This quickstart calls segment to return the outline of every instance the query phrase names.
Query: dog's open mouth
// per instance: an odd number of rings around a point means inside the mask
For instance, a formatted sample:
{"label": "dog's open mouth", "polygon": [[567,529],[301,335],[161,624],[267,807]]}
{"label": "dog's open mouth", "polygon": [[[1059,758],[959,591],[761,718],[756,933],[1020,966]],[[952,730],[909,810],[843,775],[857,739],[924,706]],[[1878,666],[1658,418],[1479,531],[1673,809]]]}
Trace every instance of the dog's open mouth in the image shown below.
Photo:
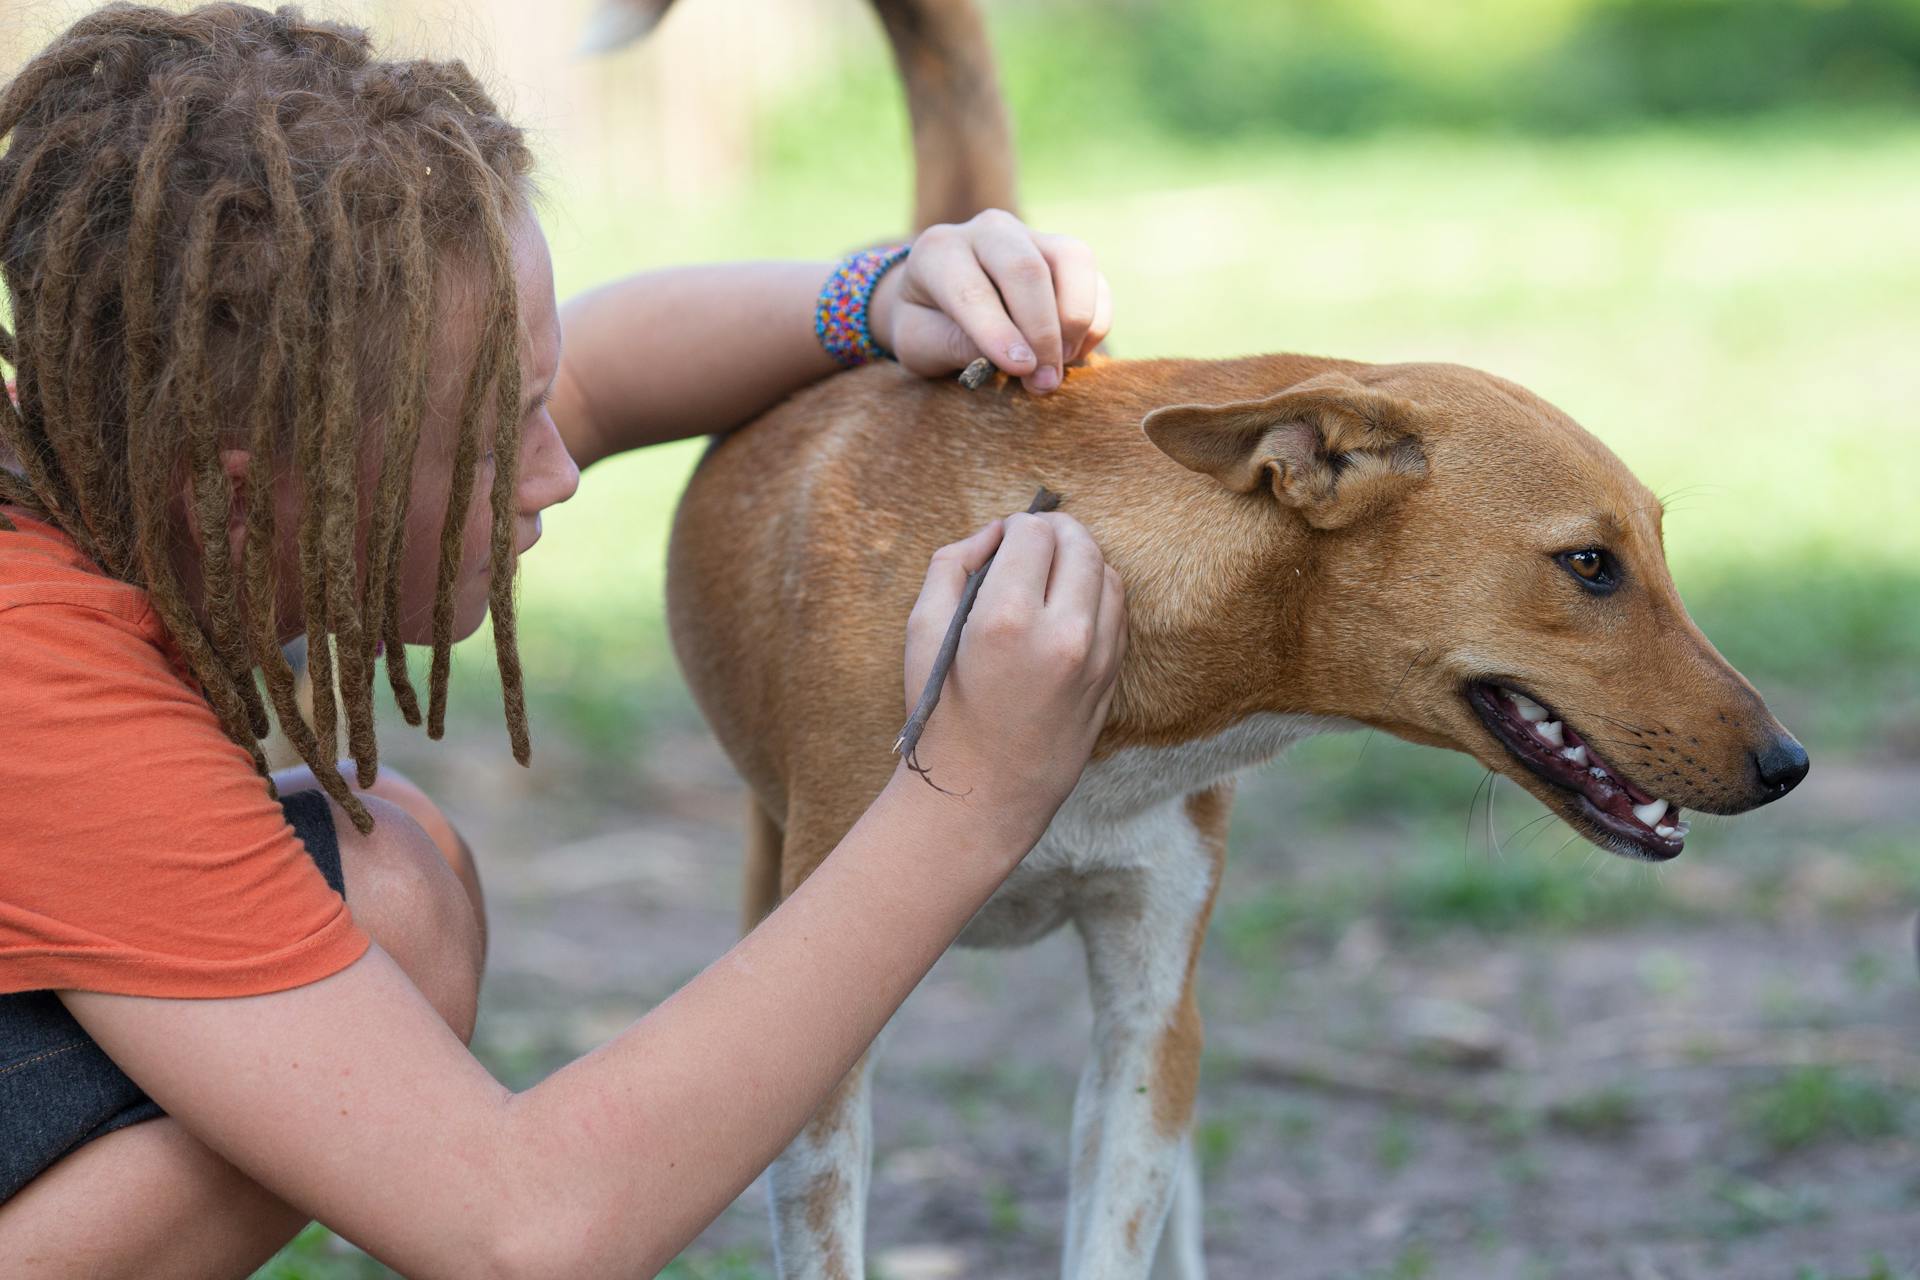
{"label": "dog's open mouth", "polygon": [[1676,805],[1649,795],[1625,779],[1555,712],[1516,690],[1488,682],[1474,682],[1467,687],[1467,700],[1495,737],[1535,775],[1570,795],[1565,817],[1601,846],[1627,856],[1656,861],[1670,860],[1682,851],[1689,828]]}

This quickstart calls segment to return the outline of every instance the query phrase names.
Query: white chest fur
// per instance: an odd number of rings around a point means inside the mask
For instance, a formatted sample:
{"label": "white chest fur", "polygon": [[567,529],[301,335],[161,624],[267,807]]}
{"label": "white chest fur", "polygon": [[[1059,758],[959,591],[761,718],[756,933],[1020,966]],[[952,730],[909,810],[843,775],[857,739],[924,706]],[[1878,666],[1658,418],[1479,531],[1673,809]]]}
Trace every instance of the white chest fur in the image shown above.
{"label": "white chest fur", "polygon": [[1090,766],[1033,851],[976,918],[959,941],[968,946],[1021,946],[1053,930],[1071,914],[1075,895],[1100,873],[1158,869],[1169,862],[1195,866],[1196,834],[1183,806],[1185,797],[1275,756],[1292,744],[1317,733],[1355,728],[1350,721],[1318,717],[1265,714],[1245,718],[1216,736],[1168,747],[1129,747]]}

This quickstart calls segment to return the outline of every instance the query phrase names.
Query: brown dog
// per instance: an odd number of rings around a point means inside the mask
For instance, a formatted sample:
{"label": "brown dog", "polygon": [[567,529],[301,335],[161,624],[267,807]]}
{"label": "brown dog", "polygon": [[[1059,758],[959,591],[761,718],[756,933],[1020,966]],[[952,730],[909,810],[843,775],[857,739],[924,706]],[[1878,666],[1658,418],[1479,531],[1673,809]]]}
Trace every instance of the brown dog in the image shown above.
{"label": "brown dog", "polygon": [[[1525,388],[1465,367],[1270,356],[1228,361],[1097,361],[1042,400],[1008,382],[973,393],[878,366],[826,381],[717,445],[698,470],[679,510],[670,558],[669,611],[675,645],[700,706],[753,791],[749,919],[792,890],[832,849],[887,781],[902,711],[901,636],[931,551],[1022,505],[1041,483],[1062,494],[1127,582],[1131,640],[1110,721],[1081,782],[1038,846],[962,937],[968,945],[1017,946],[1071,922],[1086,942],[1096,1039],[1076,1101],[1064,1275],[1086,1279],[1202,1275],[1199,1193],[1188,1137],[1201,1039],[1192,975],[1222,866],[1234,774],[1314,732],[1363,726],[1466,753],[1517,782],[1594,843],[1634,858],[1671,859],[1685,843],[1684,809],[1736,814],[1781,796],[1807,773],[1807,755],[1687,617],[1662,556],[1660,503],[1598,440]],[[924,221],[968,216],[977,191],[1012,190],[1004,144],[959,153],[927,143],[967,119],[999,120],[990,64],[967,4],[881,3],[915,107]],[[851,1277],[862,1273],[864,1195],[869,1164],[868,1069],[863,1062],[772,1169],[777,1251],[782,1276]]]}

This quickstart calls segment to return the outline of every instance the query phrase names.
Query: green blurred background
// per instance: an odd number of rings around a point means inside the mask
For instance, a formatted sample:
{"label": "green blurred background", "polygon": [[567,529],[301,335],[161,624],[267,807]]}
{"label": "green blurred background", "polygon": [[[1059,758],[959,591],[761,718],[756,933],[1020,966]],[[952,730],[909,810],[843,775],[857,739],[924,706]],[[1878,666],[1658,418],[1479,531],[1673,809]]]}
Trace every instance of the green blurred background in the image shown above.
{"label": "green blurred background", "polygon": [[[1920,899],[1920,517],[1911,494],[1920,471],[1920,0],[1028,0],[986,6],[1020,140],[1026,218],[1093,244],[1117,295],[1116,354],[1208,357],[1274,349],[1469,363],[1524,383],[1582,420],[1668,501],[1667,550],[1697,620],[1811,749],[1815,774],[1799,796],[1738,823],[1700,823],[1683,860],[1659,874],[1597,857],[1542,825],[1509,839],[1539,808],[1464,761],[1387,742],[1316,741],[1246,796],[1209,959],[1214,1031],[1328,1026],[1371,988],[1273,978],[1374,937],[1407,967],[1526,962],[1560,975],[1543,990],[1481,1004],[1546,1044],[1583,1020],[1577,979],[1591,952],[1628,954],[1626,1006],[1685,1019],[1734,1012],[1777,1034],[1920,1031],[1904,922]],[[877,26],[856,0],[683,0],[647,46],[598,61],[572,57],[589,0],[370,0],[317,7],[372,25],[398,47],[461,54],[486,71],[539,137],[561,296],[624,272],[711,258],[827,257],[902,228],[910,186],[904,114]],[[1725,1071],[1696,1094],[1621,1077],[1585,1099],[1575,1132],[1508,1126],[1487,1164],[1486,1225],[1451,1236],[1414,1210],[1394,1232],[1325,1225],[1326,1248],[1299,1253],[1299,1276],[1893,1277],[1920,1274],[1910,1223],[1920,1218],[1911,1069],[1814,1056],[1770,1073]],[[462,817],[506,864],[625,824],[675,787],[672,758],[700,734],[662,634],[663,537],[696,444],[615,459],[594,470],[524,568],[522,633],[540,761],[529,783],[500,783],[505,752],[484,636],[463,647],[453,746],[392,748],[409,769],[470,802]],[[1563,1167],[1590,1169],[1566,1190],[1641,1177],[1677,1107],[1709,1131],[1665,1204],[1566,1227],[1528,1226],[1525,1196]],[[1201,1133],[1219,1215],[1209,1222],[1219,1275],[1273,1275],[1249,1184],[1315,1182],[1214,1119]],[[1046,1274],[1059,1223],[990,1183],[979,1244],[929,1218],[907,1229],[961,1252],[957,1271],[875,1263],[887,1275]],[[508,954],[478,1047],[515,1084],[535,1078],[580,1045],[526,1027],[509,916],[499,916]],[[1445,1153],[1449,1121],[1387,1106],[1354,1119],[1377,1195]],[[765,1234],[750,1206],[675,1265],[687,1277],[763,1275]],[[62,0],[9,0],[0,53],[8,66],[83,7]],[[357,1274],[372,1267],[315,1231],[267,1271],[283,1277]],[[1211,1089],[1253,1117],[1323,1103],[1312,1094],[1237,1092],[1231,1055]],[[1734,993],[1725,975],[1790,935],[1802,969]],[[653,999],[725,944],[725,914],[669,963]],[[984,1092],[1020,1124],[1019,1085],[990,1074]],[[719,823],[705,857],[725,867],[735,835]],[[928,1077],[936,1106],[966,1092],[948,1076]],[[1343,1033],[1353,1049],[1386,1051],[1364,1023]]]}
{"label": "green blurred background", "polygon": [[[1920,0],[1279,0],[1029,2],[988,7],[1017,127],[1028,221],[1081,236],[1099,251],[1120,305],[1112,346],[1119,355],[1214,356],[1298,349],[1378,360],[1451,359],[1492,369],[1541,391],[1600,435],[1672,505],[1668,546],[1678,578],[1707,631],[1826,752],[1893,740],[1920,750],[1920,520],[1907,497],[1920,470],[1920,254]],[[804,5],[815,31],[766,55],[742,50],[756,16],[743,0],[682,0],[651,48],[581,67],[601,99],[653,74],[694,84],[712,138],[689,142],[684,119],[648,119],[653,148],[698,159],[663,161],[621,134],[570,149],[564,120],[537,120],[556,153],[549,207],[563,294],[618,273],[677,262],[752,256],[824,257],[902,225],[909,186],[903,110],[878,29],[856,2]],[[610,463],[552,523],[555,539],[526,573],[529,646],[551,643],[561,692],[587,638],[613,647],[590,661],[595,671],[666,661],[634,653],[633,630],[657,626],[661,532],[694,446]],[[608,590],[608,555],[631,590]]]}

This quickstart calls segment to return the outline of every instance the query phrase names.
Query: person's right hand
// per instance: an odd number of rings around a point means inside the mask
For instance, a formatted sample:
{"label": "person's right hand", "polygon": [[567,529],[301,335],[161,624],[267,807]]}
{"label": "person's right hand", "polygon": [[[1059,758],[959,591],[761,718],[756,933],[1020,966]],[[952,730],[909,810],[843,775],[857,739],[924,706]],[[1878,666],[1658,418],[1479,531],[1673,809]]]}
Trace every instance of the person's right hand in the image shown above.
{"label": "person's right hand", "polygon": [[1126,644],[1127,627],[1122,583],[1082,524],[1067,514],[1013,515],[935,553],[908,625],[905,668],[906,705],[917,703],[969,574],[997,552],[966,623],[956,659],[919,745],[918,758],[936,783],[1019,837],[1023,855],[1077,783],[1106,719]]}

